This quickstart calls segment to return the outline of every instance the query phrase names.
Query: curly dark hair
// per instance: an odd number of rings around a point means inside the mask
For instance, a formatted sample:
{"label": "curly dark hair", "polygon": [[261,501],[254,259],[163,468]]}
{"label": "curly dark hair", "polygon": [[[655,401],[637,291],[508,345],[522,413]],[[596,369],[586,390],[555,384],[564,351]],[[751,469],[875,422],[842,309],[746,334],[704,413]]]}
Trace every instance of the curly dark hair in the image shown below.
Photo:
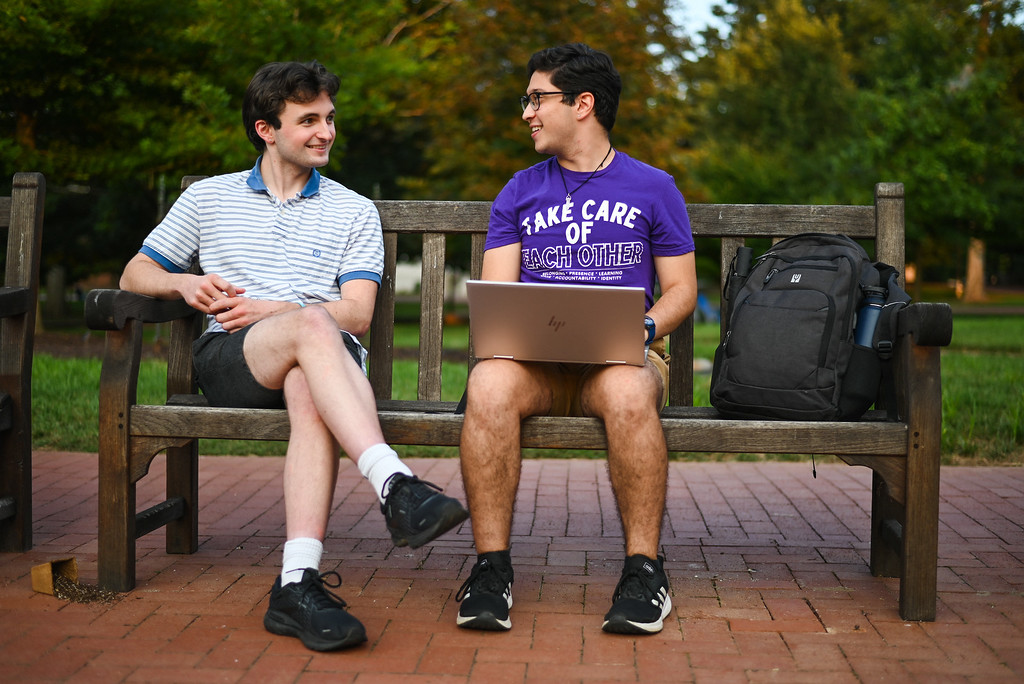
{"label": "curly dark hair", "polygon": [[327,92],[333,103],[340,86],[340,79],[317,60],[307,62],[275,62],[266,64],[257,71],[251,80],[245,94],[242,111],[243,122],[248,137],[258,152],[263,153],[266,147],[264,140],[256,133],[255,126],[257,121],[264,120],[276,129],[281,127],[280,115],[288,102],[307,103],[316,99],[323,92]]}

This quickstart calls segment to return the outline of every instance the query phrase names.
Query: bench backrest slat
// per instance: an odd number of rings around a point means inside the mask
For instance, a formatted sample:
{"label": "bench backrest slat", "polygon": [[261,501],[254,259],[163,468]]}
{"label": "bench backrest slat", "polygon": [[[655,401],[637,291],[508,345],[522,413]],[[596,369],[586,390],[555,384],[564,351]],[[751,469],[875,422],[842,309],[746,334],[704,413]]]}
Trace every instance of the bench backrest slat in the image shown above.
{"label": "bench backrest slat", "polygon": [[421,277],[419,355],[417,392],[417,400],[440,401],[441,395],[442,342],[444,319],[445,271],[446,243],[445,235],[438,233],[426,233],[423,237]]}
{"label": "bench backrest slat", "polygon": [[33,263],[33,257],[38,258],[39,247],[34,244],[41,234],[43,215],[43,198],[45,194],[45,180],[41,174],[20,172],[15,174],[11,196],[0,197],[0,227],[10,229],[7,236],[7,249],[3,285],[7,287],[31,287],[38,281],[38,262]]}
{"label": "bench backrest slat", "polygon": [[380,200],[375,202],[385,230],[401,233],[427,233],[434,232],[450,234],[467,233],[486,233],[491,203],[484,201],[422,201]]}
{"label": "bench backrest slat", "polygon": [[368,375],[374,394],[377,398],[392,398],[393,365],[389,362],[384,364],[380,359],[393,359],[393,348],[395,309],[395,280],[398,233],[391,231],[384,233],[384,245],[385,253],[382,283],[378,293],[370,331]]}
{"label": "bench backrest slat", "polygon": [[22,300],[0,320],[0,375],[10,379],[19,378],[32,354],[38,292],[45,191],[45,179],[41,174],[33,172],[19,172],[14,175],[11,195],[0,198],[0,227],[7,228],[6,241],[6,259],[3,265],[3,278],[0,282],[5,288],[13,288],[21,292]]}
{"label": "bench backrest slat", "polygon": [[687,207],[694,237],[715,237],[776,238],[808,232],[843,233],[855,238],[875,238],[874,207],[869,205],[859,206],[849,205],[744,205],[694,204]]}

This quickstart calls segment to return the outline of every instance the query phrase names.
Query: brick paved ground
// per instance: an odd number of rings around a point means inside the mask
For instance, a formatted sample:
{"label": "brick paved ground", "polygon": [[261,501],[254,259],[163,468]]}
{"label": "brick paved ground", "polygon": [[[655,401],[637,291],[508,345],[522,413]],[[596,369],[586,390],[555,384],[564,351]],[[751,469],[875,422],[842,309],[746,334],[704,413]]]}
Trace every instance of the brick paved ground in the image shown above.
{"label": "brick paved ground", "polygon": [[[209,457],[201,460],[201,548],[194,556],[165,555],[161,531],[140,540],[137,589],[110,603],[76,604],[33,592],[29,576],[32,565],[67,556],[78,559],[81,583],[96,582],[96,458],[95,454],[35,453],[35,548],[29,553],[0,555],[0,681],[151,682],[664,682],[1018,682],[1024,680],[1024,468],[944,468],[942,485],[938,620],[933,623],[905,623],[897,615],[896,580],[873,578],[867,569],[869,470],[819,462],[817,480],[806,463],[673,464],[663,540],[675,609],[662,634],[641,638],[606,635],[599,628],[621,565],[622,540],[603,461],[530,460],[525,463],[514,531],[515,586],[511,633],[481,633],[456,629],[454,594],[472,564],[469,525],[418,551],[392,548],[372,494],[349,462],[342,469],[323,570],[337,568],[345,578],[341,593],[368,629],[366,646],[327,655],[305,650],[297,640],[272,636],[261,627],[269,588],[278,569],[283,538],[279,458]],[[457,460],[413,460],[417,473],[462,496]],[[156,500],[163,483],[150,476],[140,488],[140,507]],[[151,472],[163,472],[160,458]]]}

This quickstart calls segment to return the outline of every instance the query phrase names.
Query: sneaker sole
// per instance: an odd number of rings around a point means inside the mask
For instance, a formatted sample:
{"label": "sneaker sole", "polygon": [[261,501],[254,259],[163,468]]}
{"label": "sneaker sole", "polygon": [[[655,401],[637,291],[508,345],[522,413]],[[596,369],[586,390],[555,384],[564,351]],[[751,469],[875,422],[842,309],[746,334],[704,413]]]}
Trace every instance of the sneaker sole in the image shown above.
{"label": "sneaker sole", "polygon": [[367,641],[364,627],[360,624],[354,625],[347,635],[338,639],[321,639],[309,634],[288,618],[275,616],[268,612],[264,617],[264,625],[266,630],[276,635],[296,637],[309,649],[317,651],[329,651],[352,647]]}
{"label": "sneaker sole", "polygon": [[490,612],[486,612],[475,616],[462,616],[461,614],[457,616],[457,626],[462,628],[486,631],[507,631],[511,629],[511,622],[510,618],[503,620],[499,619]]}
{"label": "sneaker sole", "polygon": [[393,542],[396,547],[403,547],[408,546],[414,550],[444,534],[467,519],[469,515],[468,511],[455,501],[444,514],[431,526],[411,536],[403,536],[399,533],[391,532]]}
{"label": "sneaker sole", "polygon": [[648,623],[644,623],[632,621],[621,615],[617,615],[605,620],[602,625],[602,630],[609,633],[641,635],[646,635],[659,633],[663,628],[663,622],[672,609],[672,605],[671,600],[667,600],[663,607],[662,615],[658,620]]}
{"label": "sneaker sole", "polygon": [[663,620],[652,623],[639,623],[631,621],[622,617],[616,617],[610,620],[605,620],[602,625],[602,630],[609,633],[640,635],[656,634],[663,629]]}

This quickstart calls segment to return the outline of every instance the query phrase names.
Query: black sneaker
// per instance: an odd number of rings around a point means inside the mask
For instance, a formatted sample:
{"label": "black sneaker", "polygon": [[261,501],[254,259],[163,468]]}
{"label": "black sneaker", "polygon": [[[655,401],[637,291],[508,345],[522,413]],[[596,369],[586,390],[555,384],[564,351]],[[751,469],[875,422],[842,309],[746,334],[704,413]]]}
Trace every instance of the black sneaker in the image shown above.
{"label": "black sneaker", "polygon": [[[299,638],[307,648],[318,651],[327,651],[351,647],[366,641],[366,634],[363,625],[345,610],[347,604],[339,597],[328,590],[325,585],[333,588],[341,585],[341,575],[333,571],[322,574],[311,568],[306,568],[300,582],[290,583],[282,587],[279,575],[271,591],[269,605],[264,618],[265,628],[271,633]],[[337,579],[337,584],[326,584],[324,579],[332,576]]]}
{"label": "black sneaker", "polygon": [[509,610],[513,604],[511,589],[514,577],[509,550],[480,554],[470,576],[457,592],[455,598],[462,603],[457,618],[457,625],[464,628],[495,631],[503,631],[511,629]]}
{"label": "black sneaker", "polygon": [[439,487],[416,477],[397,474],[392,477],[391,488],[381,508],[394,544],[399,547],[408,546],[415,549],[438,537],[467,519],[469,514],[459,501],[442,493]]}
{"label": "black sneaker", "polygon": [[672,608],[667,577],[663,569],[664,558],[659,556],[656,561],[640,554],[626,557],[620,580],[613,594],[613,605],[604,618],[602,629],[607,632],[623,634],[653,634],[662,631],[664,617],[668,615]]}

